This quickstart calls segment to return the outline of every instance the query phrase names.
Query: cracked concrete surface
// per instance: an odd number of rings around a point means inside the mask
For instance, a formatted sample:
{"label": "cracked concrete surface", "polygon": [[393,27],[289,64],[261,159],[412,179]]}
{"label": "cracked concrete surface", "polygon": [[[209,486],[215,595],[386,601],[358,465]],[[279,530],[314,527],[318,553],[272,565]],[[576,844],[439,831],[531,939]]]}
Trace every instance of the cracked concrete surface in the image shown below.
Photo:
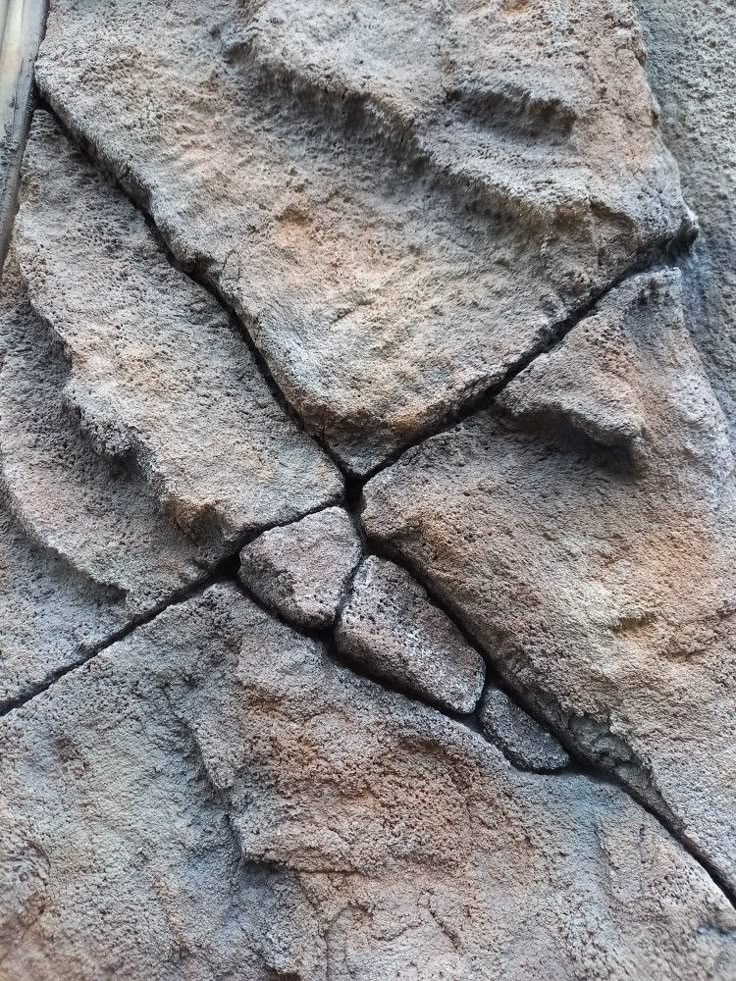
{"label": "cracked concrete surface", "polygon": [[[13,119],[3,142],[0,241],[11,245],[0,283],[0,969],[2,981],[130,979],[340,981],[718,979],[736,977],[736,719],[734,422],[729,344],[730,230],[719,200],[732,207],[730,107],[718,80],[728,57],[694,30],[680,40],[681,14],[655,0],[640,0],[644,29],[630,0],[523,0],[238,2],[53,0],[35,73],[40,95],[18,185],[30,76],[44,8],[11,0],[1,5],[0,108]],[[722,33],[718,3],[692,13]],[[713,108],[696,127],[693,115],[706,94]],[[692,85],[687,64],[701,60],[703,75]],[[20,38],[25,61],[6,69]]]}

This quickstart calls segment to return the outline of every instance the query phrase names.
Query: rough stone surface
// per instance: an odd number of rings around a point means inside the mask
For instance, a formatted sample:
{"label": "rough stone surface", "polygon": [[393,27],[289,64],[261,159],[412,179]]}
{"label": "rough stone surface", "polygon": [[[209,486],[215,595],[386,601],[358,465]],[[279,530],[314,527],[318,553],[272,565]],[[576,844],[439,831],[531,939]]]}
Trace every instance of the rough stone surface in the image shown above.
{"label": "rough stone surface", "polygon": [[553,772],[566,768],[570,762],[569,755],[554,737],[515,703],[500,689],[490,686],[484,694],[480,709],[480,720],[483,731],[488,738],[497,745],[516,766],[535,772]]}
{"label": "rough stone surface", "polygon": [[663,145],[643,66],[644,50],[634,7],[626,0],[559,0],[552,9],[544,2],[422,0],[398,5],[380,0],[263,2],[174,0],[166,5],[130,0],[104,5],[53,0],[36,76],[45,99],[146,206],[179,260],[195,267],[224,296],[250,331],[279,384],[313,430],[323,434],[352,470],[364,474],[395,450],[477,398],[545,340],[555,326],[651,252],[690,234],[693,219],[682,203],[676,167]]}
{"label": "rough stone surface", "polygon": [[457,713],[468,714],[474,710],[482,691],[485,675],[483,658],[470,646],[444,612],[432,605],[425,590],[405,571],[391,562],[370,556],[363,561],[354,580],[350,597],[341,613],[336,633],[337,646],[340,653],[371,675],[384,679],[408,691]]}
{"label": "rough stone surface", "polygon": [[297,517],[336,498],[342,490],[338,472],[312,441],[295,427],[274,400],[247,347],[214,299],[171,264],[132,205],[79,156],[46,114],[37,111],[25,157],[21,203],[15,229],[14,248],[33,310],[47,323],[69,357],[71,376],[66,392],[97,452],[112,459],[133,457],[154,486],[166,511],[183,531],[202,545],[204,555],[216,555],[245,533]]}
{"label": "rough stone surface", "polygon": [[544,777],[514,771],[493,746],[438,714],[333,666],[320,646],[275,623],[228,587],[219,586],[160,617],[0,723],[2,753],[0,940],[4,980],[124,977],[149,981],[229,977],[331,981],[387,979],[586,978],[726,981],[733,976],[736,914],[704,872],[675,845],[654,819],[618,790],[576,776]]}
{"label": "rough stone surface", "polygon": [[733,259],[736,248],[736,144],[734,140],[733,93],[736,82],[736,7],[731,3],[696,0],[686,3],[672,3],[665,0],[638,0],[649,52],[647,70],[662,108],[662,125],[668,144],[676,155],[688,201],[697,211],[702,232],[694,248],[683,261],[685,292],[690,329],[729,420],[733,440],[736,436],[736,266]]}
{"label": "rough stone surface", "polygon": [[367,485],[364,519],[368,535],[418,569],[484,647],[513,689],[525,694],[554,726],[564,727],[591,758],[612,768],[674,824],[729,882],[736,883],[736,695],[732,620],[736,605],[736,509],[732,458],[726,422],[683,322],[679,273],[671,272],[637,277],[616,291],[553,352],[537,359],[502,395],[497,416],[486,412],[415,450]]}
{"label": "rough stone surface", "polygon": [[0,297],[0,510],[2,525],[0,611],[0,707],[73,663],[118,630],[166,602],[169,596],[202,578],[203,571],[196,561],[196,546],[163,517],[145,480],[125,465],[109,463],[95,454],[62,406],[67,369],[47,330],[32,310],[12,255],[5,266]]}
{"label": "rough stone surface", "polygon": [[735,157],[732,128],[736,15],[720,0],[639,0],[643,31],[631,0],[53,0],[36,73],[40,100],[17,184],[43,0],[0,1],[0,981],[732,981],[736,975],[736,377],[733,357]]}
{"label": "rough stone surface", "polygon": [[267,531],[241,551],[239,577],[246,588],[282,618],[299,627],[318,630],[333,626],[340,605],[347,593],[353,574],[361,559],[362,549],[359,537],[350,517],[344,509],[335,507],[326,509],[288,526]]}

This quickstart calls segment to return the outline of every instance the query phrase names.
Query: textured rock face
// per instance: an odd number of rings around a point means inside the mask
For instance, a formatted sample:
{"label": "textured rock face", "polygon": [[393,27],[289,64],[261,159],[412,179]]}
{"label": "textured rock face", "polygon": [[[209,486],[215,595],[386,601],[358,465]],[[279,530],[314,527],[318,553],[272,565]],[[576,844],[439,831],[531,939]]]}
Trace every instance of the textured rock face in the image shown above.
{"label": "textured rock face", "polygon": [[631,0],[166,0],[52,0],[36,73],[40,97],[18,182],[33,56],[45,7],[41,0],[0,0],[0,981],[537,981],[732,981],[736,974],[736,518],[732,317],[733,175],[731,11],[700,0],[688,6],[641,0],[644,34]]}
{"label": "textured rock face", "polygon": [[329,662],[320,646],[273,622],[230,588],[217,587],[163,615],[1,724],[4,799],[0,811],[4,879],[0,911],[4,979],[128,976],[153,979],[226,977],[322,979],[528,977],[696,978],[732,976],[734,913],[706,875],[622,792],[576,777],[540,777],[514,771],[491,746],[431,710],[411,705]]}
{"label": "textured rock face", "polygon": [[565,318],[658,246],[689,233],[692,219],[681,200],[675,165],[662,143],[644,70],[642,41],[633,7],[617,0],[511,4],[504,2],[387,4],[379,0],[247,3],[176,0],[165,7],[133,0],[102,6],[55,0],[36,76],[43,94],[66,121],[120,177],[150,212],[177,257],[212,282],[251,331],[276,380],[306,420],[357,473],[365,473],[396,449],[474,400],[538,347]]}
{"label": "textured rock face", "polygon": [[370,674],[389,680],[403,689],[460,714],[469,714],[475,709],[483,687],[485,672],[484,660],[467,642],[443,612],[432,605],[425,591],[402,569],[392,563],[370,556],[362,563],[354,581],[350,598],[341,614],[336,634],[337,650]]}
{"label": "textured rock face", "polygon": [[71,379],[66,391],[97,451],[113,460],[133,456],[158,493],[173,521],[212,555],[247,532],[298,517],[302,513],[335,499],[342,489],[338,473],[312,442],[287,419],[267,388],[248,349],[215,301],[189,278],[172,268],[139,214],[71,148],[49,117],[38,111],[25,157],[23,200],[16,224],[15,251],[33,308],[51,328],[71,360]]}
{"label": "textured rock face", "polygon": [[736,144],[733,138],[733,88],[736,83],[736,9],[732,4],[695,0],[686,4],[668,3],[664,0],[638,0],[649,50],[648,73],[662,108],[662,126],[669,146],[676,154],[687,199],[698,212],[702,231],[695,248],[683,263],[690,329],[730,422],[732,434],[736,434],[736,379],[733,369],[736,358],[734,319],[736,307],[736,269],[732,260],[736,243]]}
{"label": "textured rock face", "polygon": [[165,520],[144,480],[125,465],[109,463],[94,452],[64,409],[63,400],[67,369],[30,304],[13,256],[4,269],[0,299],[0,503],[3,524],[0,665],[0,705],[77,660],[114,632],[167,601],[170,595],[203,577],[196,560],[196,547],[175,526]]}
{"label": "textured rock face", "polygon": [[663,813],[671,815],[691,841],[731,881],[736,881],[734,712],[732,615],[736,605],[733,570],[736,524],[732,458],[726,423],[683,323],[678,273],[638,276],[616,291],[551,354],[540,357],[503,392],[497,414],[486,414],[426,443],[367,485],[364,519],[369,534],[422,572],[482,644],[511,686],[530,694],[547,719],[572,731],[586,754],[611,766]]}
{"label": "textured rock face", "polygon": [[360,540],[349,515],[343,508],[329,508],[282,528],[278,528],[264,533],[241,552],[239,578],[248,590],[285,620],[299,627],[319,630],[331,627],[334,623],[340,606],[346,596],[354,572],[360,562],[362,551]]}

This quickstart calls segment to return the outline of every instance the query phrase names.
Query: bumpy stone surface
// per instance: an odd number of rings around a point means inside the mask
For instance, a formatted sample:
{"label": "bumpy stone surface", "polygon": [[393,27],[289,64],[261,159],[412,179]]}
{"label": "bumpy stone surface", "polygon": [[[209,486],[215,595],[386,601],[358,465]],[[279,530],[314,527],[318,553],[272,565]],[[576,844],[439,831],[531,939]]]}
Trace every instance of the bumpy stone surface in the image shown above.
{"label": "bumpy stone surface", "polygon": [[62,407],[67,369],[48,332],[32,310],[12,255],[4,270],[0,300],[0,509],[2,525],[0,611],[0,707],[79,659],[114,632],[164,603],[168,597],[204,575],[196,560],[196,546],[162,516],[146,482],[128,467],[109,463],[95,454]]}
{"label": "bumpy stone surface", "polygon": [[[736,974],[736,373],[733,362],[734,251],[733,14],[722,2],[642,0],[649,60],[632,0],[339,0],[54,0],[36,75],[42,100],[25,157],[18,212],[0,294],[0,981],[633,981],[732,981]],[[44,0],[0,0],[0,268],[13,215],[33,56]],[[675,150],[704,235],[693,247],[694,221],[663,135]]]}
{"label": "bumpy stone surface", "polygon": [[554,725],[566,727],[589,757],[610,766],[683,831],[684,836],[732,883],[736,883],[736,694],[732,619],[736,608],[736,502],[727,425],[683,322],[678,273],[636,277],[614,293],[551,354],[538,358],[502,395],[499,419],[486,413],[420,447],[367,485],[364,519],[369,535],[419,568],[491,656],[512,687],[527,694]]}
{"label": "bumpy stone surface", "polygon": [[265,532],[241,551],[239,576],[245,587],[281,617],[297,626],[312,629],[324,629],[333,625],[340,605],[346,594],[353,574],[360,561],[362,550],[358,534],[347,512],[340,508],[328,508],[290,525]]}
{"label": "bumpy stone surface", "polygon": [[431,603],[425,590],[406,572],[391,562],[370,556],[362,563],[354,580],[350,598],[341,613],[336,633],[337,646],[340,653],[369,673],[458,713],[467,714],[474,710],[483,688],[485,667],[482,657],[471,647],[448,617]]}
{"label": "bumpy stone surface", "polygon": [[556,739],[498,688],[489,687],[484,694],[480,710],[480,719],[483,732],[500,748],[516,766],[535,772],[554,772],[565,768],[570,762],[569,756]]}
{"label": "bumpy stone surface", "polygon": [[342,489],[338,472],[312,441],[296,428],[273,399],[247,347],[217,303],[203,289],[172,267],[138,212],[74,150],[47,115],[37,111],[25,157],[21,205],[15,228],[14,249],[34,312],[48,324],[70,359],[71,378],[66,391],[97,451],[113,459],[135,458],[175,523],[202,545],[203,556],[216,555],[246,532],[291,519],[335,499]]}
{"label": "bumpy stone surface", "polygon": [[381,0],[260,2],[175,0],[165,6],[133,0],[103,5],[53,0],[36,79],[45,98],[150,211],[175,254],[213,283],[246,325],[287,397],[355,472],[365,473],[395,450],[477,398],[547,338],[556,325],[651,251],[690,233],[692,220],[681,200],[676,167],[663,145],[644,69],[644,51],[635,12],[628,0],[561,0],[551,10],[546,2],[430,0],[398,5]]}
{"label": "bumpy stone surface", "polygon": [[517,772],[490,746],[457,724],[332,665],[320,647],[272,621],[229,587],[218,587],[162,616],[1,723],[3,797],[0,806],[0,956],[6,981],[52,977],[62,981],[123,975],[135,981],[237,977],[318,981],[547,977],[724,981],[733,975],[736,916],[712,882],[645,812],[619,791],[578,777],[545,777]]}
{"label": "bumpy stone surface", "polygon": [[649,53],[647,69],[662,109],[662,125],[668,144],[676,155],[688,201],[697,211],[701,228],[699,241],[683,263],[689,326],[728,418],[733,439],[736,439],[736,318],[736,155],[732,93],[736,84],[736,8],[732,3],[697,0],[687,3],[671,3],[666,0],[639,0]]}

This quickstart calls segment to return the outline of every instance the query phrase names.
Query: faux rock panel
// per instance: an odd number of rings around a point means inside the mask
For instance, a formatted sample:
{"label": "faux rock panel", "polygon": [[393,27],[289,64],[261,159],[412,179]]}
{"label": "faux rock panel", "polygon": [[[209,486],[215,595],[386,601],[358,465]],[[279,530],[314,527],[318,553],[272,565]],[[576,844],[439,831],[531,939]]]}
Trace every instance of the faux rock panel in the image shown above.
{"label": "faux rock panel", "polygon": [[296,518],[340,496],[342,484],[337,470],[306,435],[299,431],[274,400],[247,347],[217,303],[201,288],[170,264],[139,212],[75,151],[48,116],[37,111],[25,157],[20,211],[16,222],[14,249],[33,309],[63,346],[72,368],[66,395],[98,452],[112,459],[134,458],[155,489],[172,520],[212,558],[244,534]]}
{"label": "faux rock panel", "polygon": [[638,276],[613,293],[551,353],[537,359],[502,395],[497,416],[486,413],[422,445],[367,485],[364,521],[369,535],[419,569],[486,649],[513,689],[526,693],[553,725],[566,728],[589,757],[610,767],[675,825],[726,881],[736,884],[736,781],[733,614],[735,609],[736,503],[728,428],[683,321],[679,273]]}
{"label": "faux rock panel", "polygon": [[36,76],[39,99],[17,186],[45,0],[0,1],[0,981],[565,981],[732,981],[736,974],[736,463],[733,334],[733,13],[722,2],[641,0],[643,32],[632,0],[113,0],[52,0]]}
{"label": "faux rock panel", "polygon": [[244,586],[254,595],[282,618],[295,626],[315,630],[323,630],[333,625],[362,555],[361,543],[351,518],[343,508],[326,509],[285,527],[267,531],[241,551],[239,577]]}
{"label": "faux rock panel", "polygon": [[363,561],[353,583],[350,598],[341,613],[336,633],[337,649],[352,662],[370,674],[381,678],[457,713],[466,714],[473,712],[482,692],[485,675],[485,665],[481,656],[471,647],[444,613],[431,604],[425,590],[402,569],[390,562],[371,556]]}
{"label": "faux rock panel", "polygon": [[71,129],[110,167],[151,214],[179,261],[196,268],[238,313],[280,386],[313,431],[323,435],[350,468],[363,475],[397,449],[474,401],[547,340],[557,325],[646,256],[691,236],[693,221],[681,198],[676,167],[663,145],[643,66],[645,56],[635,11],[627,0],[564,0],[558,4],[423,0],[398,6],[379,0],[243,3],[239,0],[175,0],[162,8],[135,0],[102,5],[53,0],[36,76],[42,93]]}
{"label": "faux rock panel", "polygon": [[0,723],[2,746],[0,956],[6,981],[53,977],[62,981],[124,974],[135,981],[234,977],[320,981],[494,977],[595,977],[672,980],[732,977],[734,912],[704,872],[674,844],[653,819],[620,791],[579,777],[543,777],[517,772],[490,746],[457,724],[332,665],[318,645],[275,623],[228,587],[219,586],[163,615]]}

